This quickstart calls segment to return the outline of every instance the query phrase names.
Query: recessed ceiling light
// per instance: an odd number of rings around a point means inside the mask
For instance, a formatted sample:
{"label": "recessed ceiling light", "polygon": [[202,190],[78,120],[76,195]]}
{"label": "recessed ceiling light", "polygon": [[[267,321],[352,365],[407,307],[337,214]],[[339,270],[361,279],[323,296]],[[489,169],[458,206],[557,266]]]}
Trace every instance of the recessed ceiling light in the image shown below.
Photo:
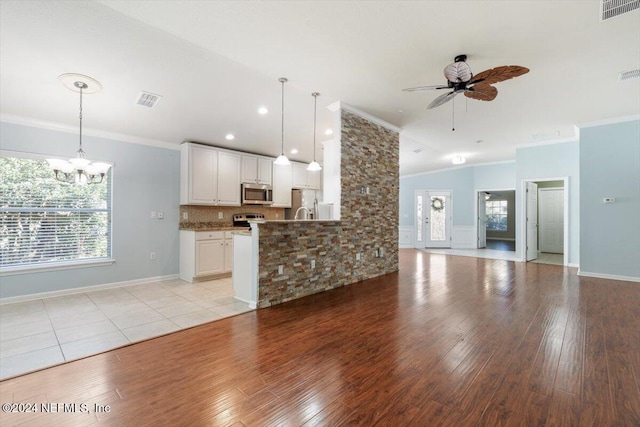
{"label": "recessed ceiling light", "polygon": [[291,149],[290,153],[293,154],[297,154],[298,152],[299,151],[295,148]]}
{"label": "recessed ceiling light", "polygon": [[226,141],[227,140],[234,140],[235,138],[235,136],[233,134],[229,133],[225,136]]}
{"label": "recessed ceiling light", "polygon": [[456,165],[463,164],[467,161],[466,160],[463,156],[456,156],[452,158],[452,163]]}
{"label": "recessed ceiling light", "polygon": [[267,114],[269,110],[265,107],[260,107],[258,110],[258,114],[263,115]]}
{"label": "recessed ceiling light", "polygon": [[403,114],[405,110],[403,109],[397,109],[397,112],[402,114],[402,112]]}
{"label": "recessed ceiling light", "polygon": [[476,143],[480,143],[484,142],[484,141],[480,139],[476,141]]}

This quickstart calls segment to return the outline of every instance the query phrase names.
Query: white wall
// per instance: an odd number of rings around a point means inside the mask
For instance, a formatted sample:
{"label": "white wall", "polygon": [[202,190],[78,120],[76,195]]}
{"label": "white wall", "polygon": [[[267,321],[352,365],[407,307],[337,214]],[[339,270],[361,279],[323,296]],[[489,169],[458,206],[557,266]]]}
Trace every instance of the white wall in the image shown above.
{"label": "white wall", "polygon": [[[179,255],[179,179],[180,157],[178,150],[160,148],[95,137],[84,136],[83,146],[88,158],[113,162],[113,257],[116,261],[113,265],[44,272],[20,274],[3,276],[0,280],[0,298],[14,297],[37,293],[58,291],[89,286],[177,275]],[[0,147],[5,150],[69,157],[73,157],[78,147],[78,134],[0,122]],[[164,220],[150,219],[150,211],[163,211]],[[148,260],[150,251],[157,252],[157,261]]]}

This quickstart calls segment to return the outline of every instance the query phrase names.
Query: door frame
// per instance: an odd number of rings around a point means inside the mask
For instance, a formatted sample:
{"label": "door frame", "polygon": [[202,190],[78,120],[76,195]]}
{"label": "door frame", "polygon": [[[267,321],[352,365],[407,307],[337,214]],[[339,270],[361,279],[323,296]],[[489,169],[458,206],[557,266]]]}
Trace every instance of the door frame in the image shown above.
{"label": "door frame", "polygon": [[[478,248],[478,245],[480,229],[478,225],[478,214],[479,216],[478,207],[478,200],[481,193],[491,192],[506,191],[516,191],[516,204],[517,202],[517,189],[513,188],[492,188],[490,189],[476,189],[474,193],[475,194],[474,205],[474,234],[476,237],[476,242],[475,247]],[[516,232],[516,240],[517,238],[517,230]],[[517,216],[516,218],[516,224],[517,222]],[[517,246],[517,240],[516,243]]]}
{"label": "door frame", "polygon": [[520,258],[520,262],[526,262],[526,249],[527,245],[526,226],[527,201],[526,192],[528,182],[534,182],[538,183],[552,181],[563,181],[564,196],[563,219],[564,224],[563,237],[563,266],[569,266],[569,228],[570,224],[569,211],[569,198],[570,192],[568,175],[563,177],[555,177],[533,178],[522,179],[520,183],[520,196],[516,195],[516,199],[520,201],[520,213],[516,218],[516,239],[518,239],[519,231],[521,236],[520,243],[516,242],[517,247],[519,248]]}

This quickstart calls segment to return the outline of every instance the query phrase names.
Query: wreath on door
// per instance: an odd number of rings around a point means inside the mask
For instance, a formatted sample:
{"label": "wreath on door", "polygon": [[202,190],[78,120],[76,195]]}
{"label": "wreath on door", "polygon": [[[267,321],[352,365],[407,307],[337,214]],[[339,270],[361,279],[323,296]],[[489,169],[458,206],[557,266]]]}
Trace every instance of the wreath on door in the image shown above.
{"label": "wreath on door", "polygon": [[438,197],[434,197],[431,202],[431,208],[435,211],[442,211],[444,208],[444,201],[443,199]]}

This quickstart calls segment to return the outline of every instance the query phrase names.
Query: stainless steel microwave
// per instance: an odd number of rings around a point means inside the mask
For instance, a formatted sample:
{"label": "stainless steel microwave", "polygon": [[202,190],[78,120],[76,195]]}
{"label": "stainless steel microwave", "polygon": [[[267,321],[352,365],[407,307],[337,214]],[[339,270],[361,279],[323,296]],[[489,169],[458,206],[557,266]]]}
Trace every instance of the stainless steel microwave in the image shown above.
{"label": "stainless steel microwave", "polygon": [[256,204],[269,205],[273,203],[273,193],[271,185],[266,185],[243,183],[241,187],[242,200],[242,204]]}

